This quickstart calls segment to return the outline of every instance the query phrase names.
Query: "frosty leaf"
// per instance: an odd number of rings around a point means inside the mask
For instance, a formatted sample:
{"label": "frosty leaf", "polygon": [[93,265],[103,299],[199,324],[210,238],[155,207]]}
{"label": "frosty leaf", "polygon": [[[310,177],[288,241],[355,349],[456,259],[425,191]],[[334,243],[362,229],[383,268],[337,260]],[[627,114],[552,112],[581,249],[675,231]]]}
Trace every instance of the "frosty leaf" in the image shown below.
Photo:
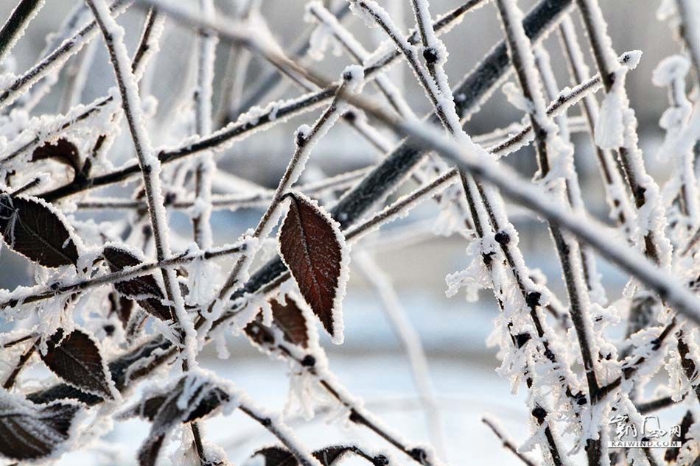
{"label": "frosty leaf", "polygon": [[273,315],[273,321],[282,331],[286,340],[301,347],[306,348],[308,345],[309,338],[307,322],[297,302],[293,299],[288,297],[284,306],[276,300],[272,300],[271,304]]}
{"label": "frosty leaf", "polygon": [[3,192],[0,196],[0,227],[4,240],[11,249],[46,267],[56,267],[64,265],[76,265],[78,260],[78,250],[67,226],[59,215],[50,205],[33,198],[15,197]]}
{"label": "frosty leaf", "polygon": [[72,168],[75,174],[81,173],[81,162],[77,147],[71,142],[63,138],[62,138],[54,143],[47,143],[42,146],[35,149],[32,155],[32,161],[51,159],[63,164]]}
{"label": "frosty leaf", "polygon": [[[127,280],[121,281],[114,284],[115,289],[123,296],[136,301],[145,310],[156,317],[162,320],[173,320],[173,316],[171,308],[163,303],[165,296],[161,288],[153,275],[148,274]],[[103,251],[103,256],[107,262],[112,273],[120,271],[127,268],[139,265],[142,263],[140,259],[125,249],[121,249],[113,246],[106,246]]]}
{"label": "frosty leaf", "polygon": [[354,447],[339,445],[337,446],[330,446],[314,452],[313,455],[320,461],[322,465],[327,466],[332,466],[346,454],[349,453],[356,452]]}
{"label": "frosty leaf", "polygon": [[58,376],[66,382],[84,392],[96,395],[108,400],[114,399],[110,373],[100,353],[99,347],[92,337],[80,330],[75,330],[64,337],[64,331],[60,330],[50,337],[46,354],[41,356],[44,363]]}
{"label": "frosty leaf", "polygon": [[[284,448],[274,446],[261,449],[254,453],[252,458],[256,458],[264,459],[263,466],[298,466],[299,463],[290,451]],[[347,453],[352,453],[356,451],[356,447],[338,445],[340,446],[330,446],[314,452],[313,455],[323,466],[332,466]]]}
{"label": "frosty leaf", "polygon": [[260,458],[264,459],[264,463],[255,462],[255,464],[261,464],[261,466],[297,466],[298,463],[292,454],[286,449],[279,447],[268,447],[257,451],[253,454],[252,458]]}
{"label": "frosty leaf", "polygon": [[58,402],[47,405],[36,405],[26,400],[5,393],[0,394],[0,455],[19,461],[40,459],[48,456],[55,452],[59,446],[69,438],[69,433],[75,416],[79,410],[79,405],[71,403]]}
{"label": "frosty leaf", "polygon": [[139,451],[139,464],[143,466],[155,465],[161,447],[165,438],[170,431],[179,424],[191,422],[207,416],[230,400],[230,396],[221,388],[208,381],[193,377],[183,377],[172,387],[158,394],[146,398],[140,404],[120,416],[124,418],[134,416],[140,416],[153,421],[151,431],[146,441]]}
{"label": "frosty leaf", "polygon": [[291,193],[289,210],[280,230],[279,239],[281,255],[296,281],[303,296],[330,335],[339,340],[342,339],[341,301],[347,280],[347,250],[339,225],[324,211],[308,199],[297,193]]}
{"label": "frosty leaf", "polygon": [[[286,341],[304,348],[308,348],[309,334],[309,330],[307,321],[297,301],[290,297],[287,297],[285,306],[275,299],[271,300],[270,304],[272,311],[272,315],[275,326],[281,330]],[[249,323],[245,328],[246,334],[255,342],[263,346],[267,343],[273,343],[273,337],[266,327],[265,328],[259,320]]]}
{"label": "frosty leaf", "polygon": [[[190,412],[182,422],[191,422],[205,417],[215,410],[223,403],[228,402],[230,398],[228,394],[218,387],[211,387],[201,399],[195,409]],[[145,398],[141,403],[125,412],[120,416],[121,418],[140,417],[153,421],[165,402],[167,401],[170,394],[160,394]],[[184,383],[182,381],[177,385],[176,389],[181,394]]]}

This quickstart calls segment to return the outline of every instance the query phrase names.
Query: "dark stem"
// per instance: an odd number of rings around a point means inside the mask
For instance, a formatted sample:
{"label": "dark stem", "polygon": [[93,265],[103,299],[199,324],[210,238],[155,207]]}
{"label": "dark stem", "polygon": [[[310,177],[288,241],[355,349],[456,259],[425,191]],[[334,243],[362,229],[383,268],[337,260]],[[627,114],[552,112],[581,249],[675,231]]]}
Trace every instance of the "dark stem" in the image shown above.
{"label": "dark stem", "polygon": [[523,453],[518,452],[517,448],[511,440],[505,436],[495,424],[487,417],[482,418],[482,422],[487,425],[496,436],[502,443],[505,448],[509,450],[519,459],[528,466],[535,466],[535,464],[522,454]]}
{"label": "dark stem", "polygon": [[23,33],[28,24],[35,16],[40,8],[45,4],[45,0],[20,0],[19,4],[14,9],[0,31],[0,64],[10,52],[12,48]]}
{"label": "dark stem", "polygon": [[25,351],[20,357],[15,367],[4,383],[2,387],[6,390],[10,390],[13,386],[17,378],[22,370],[25,366],[28,361],[34,353],[36,349],[36,344],[32,343]]}

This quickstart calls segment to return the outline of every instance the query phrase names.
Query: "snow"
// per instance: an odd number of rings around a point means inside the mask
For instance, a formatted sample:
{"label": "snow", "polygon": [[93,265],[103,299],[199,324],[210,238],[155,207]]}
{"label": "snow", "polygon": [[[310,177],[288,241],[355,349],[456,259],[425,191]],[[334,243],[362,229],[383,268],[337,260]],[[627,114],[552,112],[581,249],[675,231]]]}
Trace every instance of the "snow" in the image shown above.
{"label": "snow", "polygon": [[624,75],[617,74],[615,80],[613,90],[607,94],[603,100],[598,118],[596,122],[594,133],[596,145],[603,149],[614,150],[624,145],[624,134],[625,128],[623,120],[624,115],[623,98],[622,94],[624,87]]}

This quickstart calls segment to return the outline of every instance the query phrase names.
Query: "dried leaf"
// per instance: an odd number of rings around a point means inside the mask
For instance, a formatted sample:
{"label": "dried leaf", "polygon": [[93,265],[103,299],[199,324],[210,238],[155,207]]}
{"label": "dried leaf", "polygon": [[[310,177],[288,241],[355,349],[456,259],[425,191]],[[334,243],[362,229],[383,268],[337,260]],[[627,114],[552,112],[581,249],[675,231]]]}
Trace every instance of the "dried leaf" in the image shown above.
{"label": "dried leaf", "polygon": [[64,331],[60,330],[50,337],[46,354],[41,356],[42,360],[53,372],[70,385],[82,391],[110,400],[114,400],[113,385],[111,381],[111,375],[102,357],[98,346],[92,337],[80,330],[75,330],[64,337]]}
{"label": "dried leaf", "polygon": [[6,393],[0,396],[0,455],[18,461],[41,459],[53,454],[61,444],[67,440],[75,417],[80,408],[78,404],[63,402],[57,402],[47,405],[37,405],[23,399]]}
{"label": "dried leaf", "polygon": [[346,265],[348,257],[345,243],[338,224],[324,211],[310,200],[297,193],[289,194],[290,207],[280,230],[279,240],[281,255],[296,281],[303,296],[330,335],[338,339],[342,339],[342,321],[340,303],[347,280]]}
{"label": "dried leaf", "polygon": [[307,349],[309,337],[307,322],[297,302],[290,297],[287,297],[285,306],[276,300],[272,300],[271,304],[273,315],[273,322],[283,331],[285,339],[290,342]]}
{"label": "dried leaf", "polygon": [[263,457],[265,461],[263,466],[298,466],[298,462],[288,450],[280,447],[268,447],[257,451],[253,455],[253,457]]}
{"label": "dried leaf", "polygon": [[79,256],[75,241],[63,219],[51,206],[38,199],[10,195],[6,193],[0,193],[0,227],[4,240],[11,249],[46,267],[56,267],[64,265],[76,265]]}
{"label": "dried leaf", "polygon": [[81,162],[78,149],[73,143],[64,138],[60,138],[54,143],[47,142],[42,146],[35,149],[32,155],[32,161],[52,159],[56,161],[72,168],[75,174],[81,173]]}
{"label": "dried leaf", "polygon": [[122,414],[120,418],[139,416],[151,420],[153,424],[149,436],[139,451],[138,457],[140,465],[145,466],[155,465],[160,449],[165,438],[170,431],[179,424],[191,422],[207,416],[230,400],[230,396],[221,388],[206,380],[185,376],[179,380],[176,384],[161,393],[145,398],[141,403]]}
{"label": "dried leaf", "polygon": [[348,453],[352,453],[356,452],[356,448],[350,446],[336,445],[334,446],[330,446],[314,452],[313,455],[320,461],[322,465],[327,466],[332,466],[344,456]]}
{"label": "dried leaf", "polygon": [[[192,410],[182,422],[188,423],[205,417],[215,410],[222,404],[228,402],[230,399],[229,395],[219,387],[211,387],[201,398],[196,408]],[[161,394],[149,397],[141,401],[138,405],[133,407],[122,414],[119,417],[123,419],[133,417],[139,417],[153,421],[165,402],[167,401],[169,395]],[[182,386],[178,385],[177,391],[182,392]]]}
{"label": "dried leaf", "polygon": [[[274,446],[261,449],[254,453],[253,457],[261,457],[265,459],[264,466],[298,466],[299,463],[290,451],[281,447]],[[350,446],[341,446],[331,446],[314,452],[313,455],[323,466],[332,466],[347,453],[353,453],[356,449]]]}
{"label": "dried leaf", "polygon": [[[173,313],[171,308],[163,303],[165,296],[160,286],[153,275],[149,274],[114,283],[114,287],[122,296],[136,301],[145,310],[156,317],[162,320],[173,320]],[[141,264],[141,260],[127,250],[112,246],[106,246],[103,250],[103,256],[107,262],[112,273]]]}

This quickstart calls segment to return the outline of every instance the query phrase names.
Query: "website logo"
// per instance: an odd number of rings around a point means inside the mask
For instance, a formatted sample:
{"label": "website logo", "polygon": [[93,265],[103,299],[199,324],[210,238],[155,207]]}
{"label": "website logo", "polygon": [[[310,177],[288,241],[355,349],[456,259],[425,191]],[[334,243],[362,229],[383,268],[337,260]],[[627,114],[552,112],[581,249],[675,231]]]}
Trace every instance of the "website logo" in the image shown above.
{"label": "website logo", "polygon": [[681,443],[678,439],[681,434],[681,426],[675,425],[667,429],[662,429],[658,416],[644,416],[642,425],[640,425],[630,422],[628,415],[617,415],[611,419],[610,424],[615,424],[615,431],[614,438],[607,443],[610,448],[681,448]]}

